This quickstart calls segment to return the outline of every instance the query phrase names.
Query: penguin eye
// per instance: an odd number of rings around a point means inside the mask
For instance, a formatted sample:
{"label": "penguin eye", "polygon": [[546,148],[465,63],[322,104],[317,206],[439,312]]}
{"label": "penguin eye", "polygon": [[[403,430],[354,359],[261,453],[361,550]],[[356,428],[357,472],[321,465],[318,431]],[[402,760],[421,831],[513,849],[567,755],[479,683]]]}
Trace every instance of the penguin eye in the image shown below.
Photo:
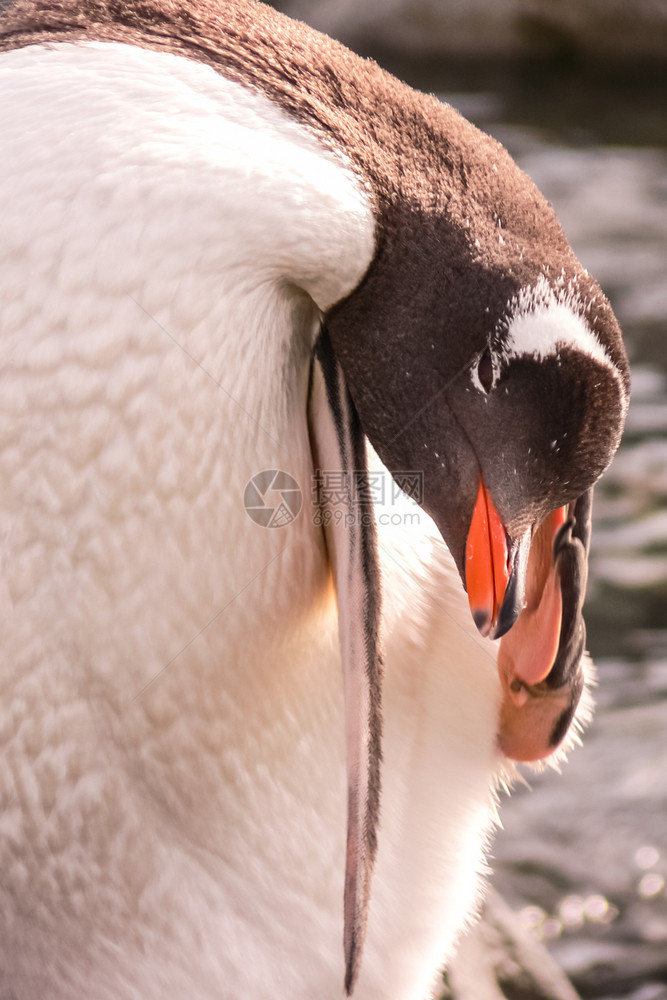
{"label": "penguin eye", "polygon": [[494,378],[493,363],[488,347],[481,356],[478,363],[477,373],[479,381],[485,393],[488,395],[493,387]]}

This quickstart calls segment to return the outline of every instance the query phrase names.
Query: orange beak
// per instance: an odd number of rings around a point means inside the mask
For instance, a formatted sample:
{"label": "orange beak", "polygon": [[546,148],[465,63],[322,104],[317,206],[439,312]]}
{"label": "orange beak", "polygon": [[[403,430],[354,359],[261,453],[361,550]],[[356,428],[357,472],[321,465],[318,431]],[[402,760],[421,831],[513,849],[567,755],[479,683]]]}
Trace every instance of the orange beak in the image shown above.
{"label": "orange beak", "polygon": [[509,580],[507,536],[503,524],[481,478],[467,539],[466,552],[466,586],[473,619],[482,635],[488,636],[495,628]]}
{"label": "orange beak", "polygon": [[514,627],[501,641],[499,663],[506,671],[511,662],[511,675],[527,685],[538,685],[547,677],[553,666],[558,652],[562,619],[562,596],[558,566],[552,558],[554,540],[559,530],[567,519],[567,507],[562,507],[551,513],[533,535],[528,564],[525,606]]}
{"label": "orange beak", "polygon": [[528,562],[526,588],[526,603],[515,625],[500,641],[497,662],[501,682],[502,700],[498,740],[500,748],[505,755],[515,760],[532,761],[543,759],[555,750],[551,737],[558,718],[571,702],[572,690],[570,682],[555,688],[545,683],[555,664],[560,645],[563,608],[559,560],[552,555],[557,534],[567,519],[568,507],[562,507],[549,515],[533,535]]}
{"label": "orange beak", "polygon": [[[477,627],[484,635],[500,638],[497,661],[502,693],[498,745],[505,756],[518,760],[539,760],[552,753],[560,741],[554,742],[554,731],[565,712],[573,711],[577,677],[581,677],[577,660],[577,674],[565,677],[563,661],[558,676],[550,680],[564,642],[565,657],[578,619],[573,614],[572,600],[582,601],[581,585],[585,586],[585,574],[580,563],[585,562],[585,543],[581,534],[573,540],[572,529],[576,522],[574,515],[568,520],[569,507],[564,506],[550,513],[540,525],[514,543],[509,538],[484,483],[480,481],[466,544],[466,582],[471,610]],[[563,638],[564,595],[568,598],[567,633]],[[569,522],[570,531],[563,534],[562,530]]]}

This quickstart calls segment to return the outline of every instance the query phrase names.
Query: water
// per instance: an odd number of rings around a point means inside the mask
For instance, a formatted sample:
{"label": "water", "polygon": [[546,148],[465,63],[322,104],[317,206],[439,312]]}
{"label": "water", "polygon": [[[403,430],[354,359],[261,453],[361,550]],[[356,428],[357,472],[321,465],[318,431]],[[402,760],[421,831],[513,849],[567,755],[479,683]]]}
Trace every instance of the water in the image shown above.
{"label": "water", "polygon": [[663,83],[628,81],[622,86],[594,84],[582,77],[530,74],[501,74],[474,89],[468,70],[462,92],[450,73],[444,89],[431,79],[415,81],[425,89],[436,91],[475,123],[498,138],[554,204],[569,239],[584,265],[597,277],[610,298],[622,326],[633,368],[633,395],[625,437],[613,465],[597,489],[587,616],[590,648],[598,666],[597,712],[583,743],[561,773],[528,774],[530,788],[517,788],[502,807],[503,826],[494,848],[494,885],[545,941],[584,997],[667,1000],[667,489],[667,116]]}

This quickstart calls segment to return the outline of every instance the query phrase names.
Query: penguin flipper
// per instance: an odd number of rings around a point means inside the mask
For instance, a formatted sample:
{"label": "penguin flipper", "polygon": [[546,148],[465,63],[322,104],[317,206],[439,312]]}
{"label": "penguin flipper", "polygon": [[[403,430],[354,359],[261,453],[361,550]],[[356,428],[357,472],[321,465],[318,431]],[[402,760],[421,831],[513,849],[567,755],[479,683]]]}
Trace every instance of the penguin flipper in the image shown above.
{"label": "penguin flipper", "polygon": [[344,903],[345,990],[348,996],[352,993],[359,971],[369,905],[371,877],[376,853],[380,795],[382,661],[380,643],[381,590],[374,515],[370,499],[365,440],[360,421],[326,330],[322,330],[314,349],[309,395],[309,425],[314,466],[318,476],[320,509],[337,597],[345,711],[348,808]]}

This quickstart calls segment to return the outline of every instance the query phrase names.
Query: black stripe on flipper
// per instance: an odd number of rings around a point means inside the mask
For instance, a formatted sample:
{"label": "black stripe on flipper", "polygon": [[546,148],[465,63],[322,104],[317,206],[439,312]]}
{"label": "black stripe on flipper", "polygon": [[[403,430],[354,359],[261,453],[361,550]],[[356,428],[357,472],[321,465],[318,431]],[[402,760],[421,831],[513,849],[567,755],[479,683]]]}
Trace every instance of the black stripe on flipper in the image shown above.
{"label": "black stripe on flipper", "polygon": [[[381,592],[374,513],[371,505],[365,440],[361,424],[327,332],[323,329],[315,347],[310,383],[310,429],[316,469],[342,471],[349,488],[343,504],[328,510],[326,497],[320,503],[329,523],[325,532],[334,573],[338,602],[344,686],[348,786],[348,803],[344,915],[345,990],[351,995],[359,972],[368,913],[372,872],[376,853],[380,802],[382,661],[380,651]],[[321,379],[324,397],[313,403],[318,375]],[[326,413],[312,412],[317,406],[326,408]]]}

